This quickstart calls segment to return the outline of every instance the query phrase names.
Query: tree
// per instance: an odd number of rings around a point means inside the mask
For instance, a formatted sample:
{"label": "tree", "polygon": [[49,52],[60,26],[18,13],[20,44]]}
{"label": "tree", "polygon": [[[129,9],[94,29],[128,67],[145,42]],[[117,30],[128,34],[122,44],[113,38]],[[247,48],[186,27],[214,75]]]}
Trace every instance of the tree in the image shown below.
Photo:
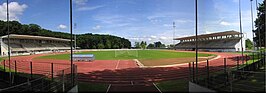
{"label": "tree", "polygon": [[97,45],[98,49],[104,49],[104,45],[101,43],[100,43]]}
{"label": "tree", "polygon": [[[266,40],[265,35],[266,37],[265,32],[265,0],[264,0],[262,4],[259,5],[258,11],[259,11],[257,15],[258,17],[255,21],[255,25],[256,29],[254,30],[256,37],[255,36],[254,40],[256,44],[254,45],[258,46],[260,45],[259,41],[262,41],[261,42],[261,46],[262,46],[266,47]],[[260,37],[260,40],[259,39]]]}
{"label": "tree", "polygon": [[155,45],[151,43],[146,47],[149,48],[155,48]]}
{"label": "tree", "polygon": [[142,40],[140,45],[142,49],[146,49],[146,47],[147,43],[143,41]]}
{"label": "tree", "polygon": [[[86,34],[82,34],[76,35],[77,43],[77,47],[79,47],[82,49],[87,49],[106,48],[116,48],[114,49],[123,48],[131,48],[131,42],[127,39],[115,36],[109,35],[103,35],[87,33]],[[22,24],[17,21],[10,21],[10,34],[30,35],[39,36],[43,36],[60,38],[69,39],[71,35],[69,33],[65,33],[56,31],[53,31],[41,28],[39,25],[35,24]],[[0,19],[0,36],[8,35],[7,34],[7,24],[5,21],[1,21]]]}
{"label": "tree", "polygon": [[156,48],[160,48],[162,44],[159,40],[158,42],[154,42],[154,44]]}
{"label": "tree", "polygon": [[248,40],[245,40],[246,44],[245,48],[246,46],[246,48],[251,50],[253,48],[253,44],[250,39],[246,39]]}
{"label": "tree", "polygon": [[141,47],[139,42],[135,42],[135,48],[140,48]]}

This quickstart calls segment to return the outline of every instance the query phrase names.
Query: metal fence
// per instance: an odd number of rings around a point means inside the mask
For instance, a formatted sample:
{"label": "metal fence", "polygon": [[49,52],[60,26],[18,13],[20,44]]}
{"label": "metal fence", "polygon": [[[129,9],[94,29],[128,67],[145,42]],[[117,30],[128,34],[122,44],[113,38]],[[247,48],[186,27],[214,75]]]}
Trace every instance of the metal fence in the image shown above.
{"label": "metal fence", "polygon": [[[256,52],[258,53],[254,53],[251,55],[242,57],[238,56],[239,57],[223,58],[225,59],[217,64],[221,64],[223,65],[215,66],[211,66],[208,64],[214,64],[207,61],[206,60],[206,64],[199,64],[196,67],[194,63],[190,63],[189,65],[190,77],[190,81],[197,84],[215,91],[220,92],[265,92],[265,52]],[[230,61],[235,61],[234,64],[227,64],[229,60],[228,59],[232,60]],[[241,61],[243,61],[244,60],[243,64]]]}
{"label": "metal fence", "polygon": [[[66,67],[65,65],[53,63],[34,63],[34,66],[32,62],[18,62],[14,61],[11,63],[7,65],[6,61],[3,61],[1,65],[3,66],[3,71],[0,71],[1,74],[0,79],[0,83],[7,85],[0,88],[0,92],[65,92],[69,90],[75,86],[77,82],[77,66],[73,65],[72,74],[71,71],[71,66]],[[33,67],[37,64],[41,64],[45,67],[41,67],[39,66]],[[28,67],[24,65],[28,63]],[[24,66],[20,65],[23,64]]]}

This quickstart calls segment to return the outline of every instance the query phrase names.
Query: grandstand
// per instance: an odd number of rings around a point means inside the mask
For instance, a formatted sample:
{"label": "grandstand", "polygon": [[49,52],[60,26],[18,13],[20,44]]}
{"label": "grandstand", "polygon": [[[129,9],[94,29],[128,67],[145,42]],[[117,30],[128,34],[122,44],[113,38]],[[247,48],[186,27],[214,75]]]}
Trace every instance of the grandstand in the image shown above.
{"label": "grandstand", "polygon": [[[220,51],[224,52],[235,51],[241,51],[241,33],[231,30],[233,31],[228,31],[215,33],[207,34],[198,35],[198,49],[201,51]],[[196,36],[190,36],[186,37],[176,38],[173,40],[177,40],[181,41],[179,43],[175,45],[175,49],[186,50],[195,50],[195,46],[196,40],[195,41]],[[245,52],[245,39],[243,34],[242,38],[243,44],[243,49]]]}
{"label": "grandstand", "polygon": [[[23,35],[11,34],[9,35],[10,41],[10,47],[11,55],[20,55],[35,54],[49,52],[62,51],[71,49],[70,48],[70,44],[69,46],[70,41],[69,39],[65,39],[49,37],[39,36]],[[0,37],[0,43],[1,47],[0,51],[1,53],[0,55],[3,56],[7,56],[8,54],[8,37],[7,35]]]}

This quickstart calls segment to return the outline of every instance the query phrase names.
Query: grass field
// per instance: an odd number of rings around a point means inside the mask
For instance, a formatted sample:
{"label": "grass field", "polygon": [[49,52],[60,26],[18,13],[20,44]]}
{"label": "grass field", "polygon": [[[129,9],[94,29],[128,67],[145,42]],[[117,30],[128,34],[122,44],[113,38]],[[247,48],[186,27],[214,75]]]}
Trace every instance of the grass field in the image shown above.
{"label": "grass field", "polygon": [[[94,54],[97,61],[98,60],[115,60],[132,59],[157,59],[174,58],[188,58],[195,57],[195,53],[187,52],[175,52],[171,51],[155,50],[138,50],[134,52],[137,52],[137,56],[135,56],[136,54],[128,54],[126,53],[115,56],[115,51],[99,51],[81,52],[75,54]],[[38,57],[37,59],[54,59],[65,60],[69,60],[70,58],[70,54],[59,54],[57,55],[51,55]],[[199,54],[200,57],[204,57],[211,56],[211,54]]]}

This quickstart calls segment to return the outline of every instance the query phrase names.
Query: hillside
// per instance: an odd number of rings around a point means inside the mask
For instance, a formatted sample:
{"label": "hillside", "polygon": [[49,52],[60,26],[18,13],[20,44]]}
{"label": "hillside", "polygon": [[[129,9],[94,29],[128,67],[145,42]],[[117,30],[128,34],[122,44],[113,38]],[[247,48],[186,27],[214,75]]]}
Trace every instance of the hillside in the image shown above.
{"label": "hillside", "polygon": [[[109,49],[126,48],[130,48],[131,46],[131,42],[127,39],[115,36],[109,35],[103,35],[87,33],[85,34],[81,34],[77,35],[77,46],[83,49]],[[10,34],[30,35],[52,37],[61,38],[70,39],[70,33],[66,33],[62,32],[53,31],[41,28],[39,25],[35,24],[22,24],[17,21],[10,21]],[[5,21],[1,21],[0,19],[0,36],[7,35],[7,25]]]}

